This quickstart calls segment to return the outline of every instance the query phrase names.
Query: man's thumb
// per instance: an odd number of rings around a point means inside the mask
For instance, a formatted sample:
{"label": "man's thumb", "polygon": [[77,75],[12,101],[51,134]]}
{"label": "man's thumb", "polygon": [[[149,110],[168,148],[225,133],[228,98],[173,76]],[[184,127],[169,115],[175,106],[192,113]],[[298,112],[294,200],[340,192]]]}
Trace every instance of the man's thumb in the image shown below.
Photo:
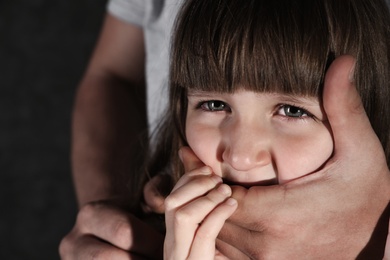
{"label": "man's thumb", "polygon": [[344,55],[337,58],[331,65],[326,74],[323,95],[323,103],[333,134],[335,145],[335,153],[345,155],[352,151],[356,151],[357,147],[366,147],[361,143],[366,141],[368,145],[373,145],[373,138],[377,139],[366,114],[360,97],[354,84],[354,76],[355,60],[352,56]]}

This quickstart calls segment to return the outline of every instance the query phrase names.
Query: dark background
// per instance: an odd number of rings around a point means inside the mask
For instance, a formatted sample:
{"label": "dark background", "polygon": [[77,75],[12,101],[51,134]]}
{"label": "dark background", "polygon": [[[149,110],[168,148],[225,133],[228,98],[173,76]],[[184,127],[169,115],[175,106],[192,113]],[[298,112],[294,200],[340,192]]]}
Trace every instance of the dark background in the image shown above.
{"label": "dark background", "polygon": [[70,131],[71,110],[76,87],[86,66],[99,31],[105,10],[106,0],[0,0],[0,259],[59,259],[58,246],[60,240],[72,227],[76,214],[76,206],[69,165]]}

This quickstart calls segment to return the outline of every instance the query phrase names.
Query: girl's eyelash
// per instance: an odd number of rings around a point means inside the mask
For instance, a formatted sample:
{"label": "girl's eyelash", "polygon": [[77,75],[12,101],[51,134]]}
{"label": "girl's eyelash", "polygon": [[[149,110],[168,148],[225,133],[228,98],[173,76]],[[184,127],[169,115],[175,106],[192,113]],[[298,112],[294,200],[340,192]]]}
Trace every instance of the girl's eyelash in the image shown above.
{"label": "girl's eyelash", "polygon": [[305,107],[300,105],[296,105],[292,103],[282,103],[277,105],[277,109],[279,109],[285,106],[295,107],[302,110],[308,114],[308,115],[312,115]]}
{"label": "girl's eyelash", "polygon": [[202,107],[204,105],[209,102],[218,102],[223,103],[226,108],[229,108],[228,104],[226,102],[219,100],[215,99],[215,100],[213,99],[211,100],[199,100],[196,104],[195,108],[196,110],[200,109],[205,111],[208,112],[216,112],[220,110],[207,110]]}
{"label": "girl's eyelash", "polygon": [[195,109],[201,109],[202,105],[209,100],[199,100],[196,104]]}
{"label": "girl's eyelash", "polygon": [[[318,121],[318,119],[304,107],[302,106],[289,103],[281,103],[276,106],[275,111],[274,113],[277,114],[280,110],[287,106],[295,108],[302,111],[305,115],[306,116],[298,116],[296,117],[292,116],[282,115],[284,120],[305,120],[312,119],[316,121]],[[228,108],[229,110],[229,105],[223,101],[215,99],[211,99],[213,100],[199,100],[196,104],[194,109],[197,110],[202,110],[206,112],[218,112],[222,110],[212,110],[206,109],[203,107],[206,103],[211,102],[218,102],[223,103],[227,110]]]}
{"label": "girl's eyelash", "polygon": [[303,111],[307,116],[299,117],[295,117],[285,116],[285,119],[288,120],[299,120],[312,119],[316,121],[319,120],[313,114],[309,112],[309,110],[304,107],[303,106],[286,103],[284,103],[277,105],[276,110],[277,113],[280,109],[281,109],[287,106],[293,107]]}

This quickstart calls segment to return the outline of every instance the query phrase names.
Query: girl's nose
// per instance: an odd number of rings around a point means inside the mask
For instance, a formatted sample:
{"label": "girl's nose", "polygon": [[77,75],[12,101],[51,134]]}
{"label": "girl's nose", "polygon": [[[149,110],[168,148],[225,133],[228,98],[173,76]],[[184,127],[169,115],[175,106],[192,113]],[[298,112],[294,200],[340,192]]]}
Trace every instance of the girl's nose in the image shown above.
{"label": "girl's nose", "polygon": [[271,164],[272,160],[269,148],[270,142],[270,136],[267,130],[262,128],[237,124],[224,132],[224,149],[222,155],[222,159],[234,169],[238,171],[248,171],[257,167],[262,167]]}

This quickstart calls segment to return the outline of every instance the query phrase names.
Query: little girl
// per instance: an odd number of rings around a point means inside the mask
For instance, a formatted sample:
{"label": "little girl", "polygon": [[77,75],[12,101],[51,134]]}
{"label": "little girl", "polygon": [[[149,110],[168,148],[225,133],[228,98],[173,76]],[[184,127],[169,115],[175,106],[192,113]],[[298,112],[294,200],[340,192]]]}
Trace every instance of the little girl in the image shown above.
{"label": "little girl", "polygon": [[[389,14],[384,0],[244,0],[187,0],[179,14],[173,39],[170,84],[170,104],[168,113],[158,135],[159,143],[150,164],[149,172],[152,176],[165,171],[174,178],[175,186],[165,202],[166,237],[163,256],[167,259],[213,259],[216,252],[215,240],[226,219],[233,213],[237,205],[230,197],[231,191],[229,185],[241,185],[245,186],[282,184],[319,170],[333,154],[332,132],[321,102],[324,77],[328,67],[336,57],[347,54],[354,56],[357,60],[354,76],[355,83],[373,127],[383,145],[388,161],[390,156],[390,138],[388,128],[390,124],[389,102],[390,98],[389,74],[390,52]],[[203,163],[183,170],[177,151],[184,146],[188,146],[187,151]]]}

